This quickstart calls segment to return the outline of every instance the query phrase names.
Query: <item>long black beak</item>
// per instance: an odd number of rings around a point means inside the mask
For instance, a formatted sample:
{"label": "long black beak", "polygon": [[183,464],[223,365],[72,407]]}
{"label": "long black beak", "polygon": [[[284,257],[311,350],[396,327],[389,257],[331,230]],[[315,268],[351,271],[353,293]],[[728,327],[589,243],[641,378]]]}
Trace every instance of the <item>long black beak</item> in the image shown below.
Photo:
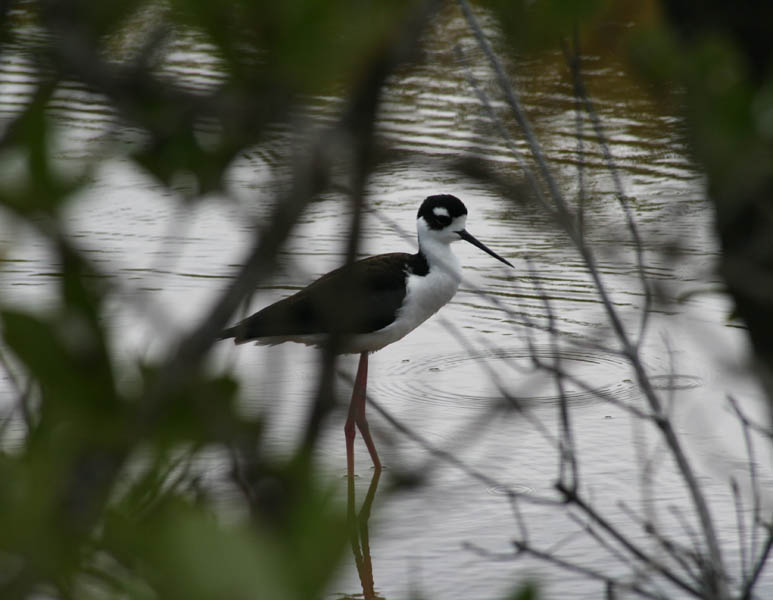
{"label": "long black beak", "polygon": [[500,256],[490,249],[468,232],[464,229],[455,232],[464,240],[479,248],[493,257],[507,265],[514,268],[514,266],[508,261]]}

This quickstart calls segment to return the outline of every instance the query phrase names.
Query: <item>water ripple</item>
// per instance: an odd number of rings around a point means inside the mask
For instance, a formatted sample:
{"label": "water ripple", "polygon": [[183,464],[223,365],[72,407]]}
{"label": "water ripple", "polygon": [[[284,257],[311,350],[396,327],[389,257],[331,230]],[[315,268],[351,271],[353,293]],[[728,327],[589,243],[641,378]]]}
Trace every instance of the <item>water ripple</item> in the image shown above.
{"label": "water ripple", "polygon": [[[467,352],[440,353],[391,365],[376,383],[374,392],[382,399],[411,397],[412,403],[460,408],[491,407],[508,396],[518,400],[522,405],[537,407],[554,406],[560,399],[553,376],[534,366],[534,359],[547,364],[559,360],[562,368],[582,383],[565,382],[565,394],[572,406],[596,402],[607,397],[623,402],[630,401],[638,396],[638,388],[631,378],[630,364],[618,355],[595,350],[575,349],[560,350],[557,356],[552,346],[535,347],[532,353],[527,347]],[[700,377],[674,376],[675,385],[701,385]],[[666,375],[657,381],[668,381]]]}

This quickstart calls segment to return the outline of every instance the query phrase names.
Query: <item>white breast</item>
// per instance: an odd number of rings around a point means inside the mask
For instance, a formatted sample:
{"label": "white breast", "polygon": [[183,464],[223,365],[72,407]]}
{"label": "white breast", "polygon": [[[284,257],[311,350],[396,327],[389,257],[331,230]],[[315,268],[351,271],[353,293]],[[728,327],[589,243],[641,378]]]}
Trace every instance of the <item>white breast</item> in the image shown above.
{"label": "white breast", "polygon": [[415,329],[451,300],[457,291],[461,280],[461,269],[455,256],[449,252],[442,267],[436,263],[426,276],[408,275],[406,286],[406,296],[394,322],[378,331],[351,337],[346,345],[346,352],[376,351],[402,338]]}
{"label": "white breast", "polygon": [[406,330],[404,335],[418,326],[435,313],[452,299],[458,289],[461,278],[457,272],[450,272],[436,267],[425,276],[410,275],[407,282],[407,291],[404,305],[400,311],[396,322]]}

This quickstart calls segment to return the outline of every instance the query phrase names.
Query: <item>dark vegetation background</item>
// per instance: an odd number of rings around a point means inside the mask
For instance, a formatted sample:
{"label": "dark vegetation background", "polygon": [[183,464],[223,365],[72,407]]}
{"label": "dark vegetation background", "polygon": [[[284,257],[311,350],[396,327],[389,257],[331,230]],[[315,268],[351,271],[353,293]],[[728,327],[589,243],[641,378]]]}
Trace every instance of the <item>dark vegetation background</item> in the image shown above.
{"label": "dark vegetation background", "polygon": [[[391,73],[420,61],[422,31],[446,2],[283,1],[279,2],[175,0],[157,4],[138,1],[32,0],[0,3],[0,47],[21,46],[33,56],[40,77],[30,101],[0,129],[0,157],[24,156],[20,185],[0,185],[0,205],[45,235],[60,264],[58,305],[45,315],[2,309],[2,363],[17,389],[0,434],[6,436],[11,422],[23,422],[23,439],[0,451],[0,598],[310,598],[322,595],[347,541],[344,508],[331,499],[331,487],[316,475],[308,459],[334,398],[332,352],[323,361],[317,398],[296,456],[284,463],[265,457],[260,450],[261,423],[234,410],[238,381],[211,374],[202,366],[216,335],[259,281],[272,272],[276,254],[306,204],[329,186],[332,166],[349,170],[348,200],[355,206],[347,260],[356,256],[363,193],[368,173],[381,158],[371,136],[382,86]],[[293,184],[281,192],[272,218],[261,226],[239,271],[197,327],[185,333],[169,356],[139,365],[140,383],[130,390],[117,385],[117,362],[108,349],[102,314],[111,295],[121,294],[68,236],[61,218],[69,200],[88,182],[101,157],[93,155],[78,174],[63,174],[52,166],[52,124],[46,110],[59,83],[74,80],[110,99],[121,119],[146,133],[140,148],[131,150],[131,160],[166,186],[183,172],[196,183],[187,203],[222,186],[224,173],[238,154],[260,143],[271,126],[287,120],[306,95],[335,94],[344,99],[338,119],[287,164]],[[693,150],[706,169],[722,252],[721,272],[755,348],[756,372],[773,399],[773,225],[773,5],[762,0],[742,3],[665,0],[658,2],[478,2],[497,17],[514,54],[556,50],[563,41],[579,39],[586,48],[607,44],[628,55],[662,102],[681,102]],[[227,76],[221,87],[209,94],[189,92],[158,76],[155,67],[167,36],[182,27],[203,33],[223,62]],[[186,468],[201,449],[215,446],[229,454],[246,511],[241,522],[223,522]],[[218,126],[217,142],[204,146],[192,132],[203,120]],[[608,39],[605,23],[622,20],[638,23],[624,38]],[[674,85],[687,92],[676,100]]]}

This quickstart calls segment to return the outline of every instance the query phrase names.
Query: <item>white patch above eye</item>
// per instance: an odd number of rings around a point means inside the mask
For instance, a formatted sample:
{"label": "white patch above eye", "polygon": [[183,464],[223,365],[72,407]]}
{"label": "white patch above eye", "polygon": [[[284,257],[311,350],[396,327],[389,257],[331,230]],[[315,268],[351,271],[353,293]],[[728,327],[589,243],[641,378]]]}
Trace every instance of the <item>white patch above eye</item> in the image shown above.
{"label": "white patch above eye", "polygon": [[444,207],[440,206],[432,208],[432,211],[435,216],[441,217],[450,217],[450,215],[448,209]]}

